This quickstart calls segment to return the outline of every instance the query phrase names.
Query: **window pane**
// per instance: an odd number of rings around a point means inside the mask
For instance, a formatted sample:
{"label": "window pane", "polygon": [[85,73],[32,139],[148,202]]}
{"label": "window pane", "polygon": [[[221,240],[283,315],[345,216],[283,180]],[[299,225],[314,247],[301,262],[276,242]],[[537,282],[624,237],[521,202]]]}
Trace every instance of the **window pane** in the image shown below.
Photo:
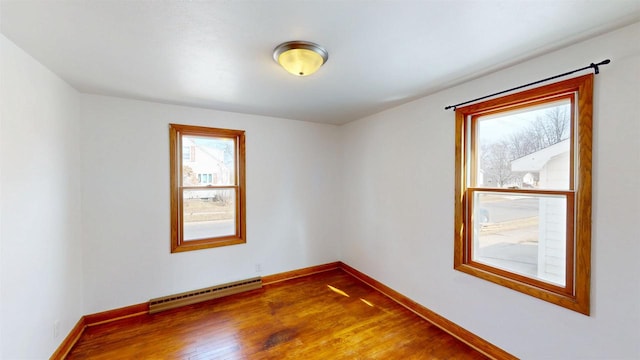
{"label": "window pane", "polygon": [[[194,136],[182,135],[183,153],[183,160],[182,168],[183,186],[231,185],[235,185],[235,169],[236,163],[235,144],[233,139],[225,138]],[[190,161],[183,161],[186,157],[185,151],[188,147],[189,150]]]}
{"label": "window pane", "polygon": [[472,260],[481,263],[532,278],[563,286],[565,285],[566,260],[566,210],[567,198],[563,195],[528,195],[504,193],[474,192],[473,209]]}
{"label": "window pane", "polygon": [[570,188],[570,145],[571,103],[569,98],[513,111],[478,117],[476,122],[477,144],[475,157],[476,171],[475,187],[521,188],[566,190]]}
{"label": "window pane", "polygon": [[237,192],[233,189],[224,189],[206,190],[202,190],[184,190],[183,195],[183,238],[185,241],[235,235],[236,233],[235,215],[236,207],[235,201]]}
{"label": "window pane", "polygon": [[182,160],[186,162],[191,161],[191,147],[187,145],[184,145],[182,149]]}

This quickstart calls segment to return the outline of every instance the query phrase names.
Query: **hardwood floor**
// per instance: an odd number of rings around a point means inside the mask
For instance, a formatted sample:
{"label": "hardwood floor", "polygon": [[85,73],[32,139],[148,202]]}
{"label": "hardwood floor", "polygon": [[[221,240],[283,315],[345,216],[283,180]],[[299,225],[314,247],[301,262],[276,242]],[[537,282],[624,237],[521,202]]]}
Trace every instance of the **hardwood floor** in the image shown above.
{"label": "hardwood floor", "polygon": [[151,315],[147,314],[87,328],[68,356],[67,359],[258,359],[391,359],[487,359],[483,355],[341,270],[337,269],[321,273],[268,285],[261,289],[163,312]]}

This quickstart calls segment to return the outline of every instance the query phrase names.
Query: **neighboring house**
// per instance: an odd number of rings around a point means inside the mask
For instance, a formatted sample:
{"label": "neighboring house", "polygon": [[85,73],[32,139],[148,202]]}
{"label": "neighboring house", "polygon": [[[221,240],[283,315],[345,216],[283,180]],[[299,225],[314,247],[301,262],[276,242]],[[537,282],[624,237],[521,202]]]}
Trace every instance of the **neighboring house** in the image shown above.
{"label": "neighboring house", "polygon": [[[183,160],[182,158],[183,170],[183,186],[228,185],[233,183],[233,173],[224,162],[224,150],[217,148],[200,144],[187,137],[183,137],[182,150]],[[198,191],[196,197],[201,198],[211,197],[208,191],[206,192]]]}
{"label": "neighboring house", "polygon": [[[563,198],[553,197],[540,197],[539,202],[539,220],[537,277],[554,282],[564,282],[565,267],[565,259],[566,245],[565,241],[566,225],[564,221],[564,215],[566,211],[566,203]],[[527,173],[523,178],[523,183],[533,184],[535,180],[535,173],[539,174],[535,187],[541,189],[569,189],[570,171],[570,142],[568,139],[512,161],[511,166],[511,171]]]}
{"label": "neighboring house", "polygon": [[[569,169],[570,143],[568,139],[555,144],[530,154],[522,157],[511,162],[511,169],[513,172],[532,173],[539,173],[538,188],[568,189],[569,185]],[[523,178],[523,184],[527,180]]]}

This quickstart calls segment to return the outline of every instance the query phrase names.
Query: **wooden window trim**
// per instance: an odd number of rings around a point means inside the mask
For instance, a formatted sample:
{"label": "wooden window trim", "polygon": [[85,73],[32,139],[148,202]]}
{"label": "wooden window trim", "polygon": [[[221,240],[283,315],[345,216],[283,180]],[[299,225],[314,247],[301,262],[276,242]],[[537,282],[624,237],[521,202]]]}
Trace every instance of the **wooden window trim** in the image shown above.
{"label": "wooden window trim", "polygon": [[[458,270],[586,315],[590,314],[590,265],[591,261],[592,143],[593,74],[590,74],[460,108],[456,109],[455,155],[455,168],[454,269]],[[567,217],[567,252],[575,256],[567,256],[567,285],[565,289],[547,285],[527,277],[519,277],[507,271],[502,272],[488,266],[471,261],[469,255],[470,238],[467,223],[471,223],[468,208],[472,191],[484,190],[480,188],[472,188],[469,183],[467,148],[473,145],[467,135],[470,117],[525,107],[552,97],[557,97],[567,93],[575,93],[578,104],[578,110],[576,115],[575,103],[571,102],[571,108],[576,117],[571,125],[571,172],[570,191],[565,192],[573,196],[572,202],[568,197],[567,212],[571,211],[575,217]],[[529,194],[548,193],[544,189],[533,192],[509,189],[504,191]]]}
{"label": "wooden window trim", "polygon": [[[171,249],[171,253],[204,249],[246,243],[246,197],[245,164],[245,138],[244,131],[174,124],[170,124],[169,128],[170,148],[170,171]],[[235,184],[229,185],[186,186],[182,188],[182,135],[202,136],[233,139],[235,144],[236,159],[235,178]],[[236,197],[235,202],[236,208],[235,235],[184,241],[183,236],[183,225],[182,216],[183,202],[182,191],[191,189],[235,189]]]}

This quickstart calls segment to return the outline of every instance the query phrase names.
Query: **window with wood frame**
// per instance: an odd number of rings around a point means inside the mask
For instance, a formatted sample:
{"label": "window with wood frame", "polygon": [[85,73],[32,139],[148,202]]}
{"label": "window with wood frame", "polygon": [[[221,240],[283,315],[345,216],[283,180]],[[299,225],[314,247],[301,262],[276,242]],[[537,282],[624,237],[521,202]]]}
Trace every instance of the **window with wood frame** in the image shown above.
{"label": "window with wood frame", "polygon": [[456,109],[456,150],[454,267],[458,270],[533,296],[584,314],[589,315],[590,279],[592,119],[593,75],[591,74]]}
{"label": "window with wood frame", "polygon": [[245,206],[246,202],[245,187],[245,142],[244,131],[183,125],[170,124],[170,142],[171,252],[179,252],[244,243],[246,242]]}

